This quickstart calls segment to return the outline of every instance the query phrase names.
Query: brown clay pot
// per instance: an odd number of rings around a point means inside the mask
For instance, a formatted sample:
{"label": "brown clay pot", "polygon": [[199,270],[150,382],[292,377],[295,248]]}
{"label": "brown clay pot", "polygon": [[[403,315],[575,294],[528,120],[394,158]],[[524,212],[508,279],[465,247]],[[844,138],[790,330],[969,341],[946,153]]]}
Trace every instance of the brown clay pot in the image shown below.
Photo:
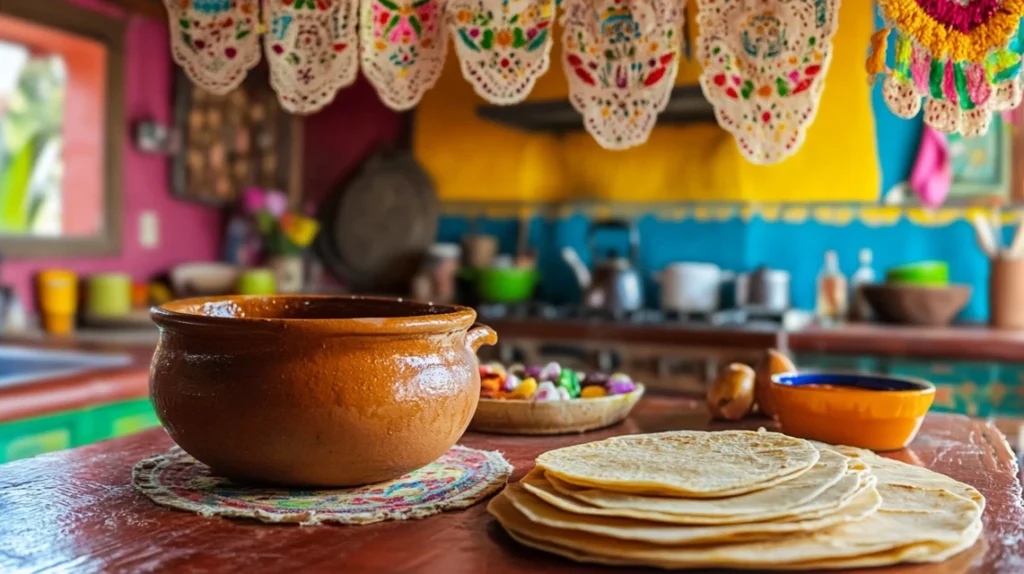
{"label": "brown clay pot", "polygon": [[296,486],[335,487],[366,484],[395,478],[436,460],[462,436],[477,407],[480,383],[475,352],[482,344],[495,344],[497,337],[489,327],[474,324],[475,311],[460,306],[437,306],[394,299],[299,296],[237,296],[178,300],[153,310],[151,314],[161,333],[151,369],[151,397],[159,418],[176,444],[221,475],[241,480]]}

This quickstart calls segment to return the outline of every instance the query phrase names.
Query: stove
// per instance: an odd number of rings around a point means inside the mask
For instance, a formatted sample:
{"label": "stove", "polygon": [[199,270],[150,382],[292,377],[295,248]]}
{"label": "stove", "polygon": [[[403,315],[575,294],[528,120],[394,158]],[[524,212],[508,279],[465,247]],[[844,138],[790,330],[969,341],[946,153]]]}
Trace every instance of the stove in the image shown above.
{"label": "stove", "polygon": [[722,310],[710,313],[687,313],[649,309],[616,313],[608,310],[586,308],[576,305],[559,305],[548,303],[531,301],[516,303],[485,303],[477,306],[477,313],[482,320],[514,319],[519,320],[580,321],[592,323],[622,323],[639,325],[720,326],[725,327],[729,326],[738,327],[755,325],[780,327],[783,323],[783,313],[772,314],[737,308]]}

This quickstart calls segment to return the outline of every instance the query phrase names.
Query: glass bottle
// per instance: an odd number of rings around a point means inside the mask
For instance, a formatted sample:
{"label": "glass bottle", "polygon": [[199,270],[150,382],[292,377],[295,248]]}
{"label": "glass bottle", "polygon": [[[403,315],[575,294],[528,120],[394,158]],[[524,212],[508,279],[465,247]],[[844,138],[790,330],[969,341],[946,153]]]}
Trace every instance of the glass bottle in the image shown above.
{"label": "glass bottle", "polygon": [[859,267],[851,278],[852,291],[851,295],[850,316],[851,320],[860,321],[870,321],[873,317],[873,312],[864,295],[862,289],[864,285],[876,283],[876,275],[872,265],[873,255],[871,249],[860,249],[859,256]]}
{"label": "glass bottle", "polygon": [[820,322],[824,324],[832,324],[840,322],[846,318],[848,307],[848,295],[846,278],[839,269],[837,252],[830,250],[825,253],[824,264],[818,277],[817,286],[817,295],[816,314]]}

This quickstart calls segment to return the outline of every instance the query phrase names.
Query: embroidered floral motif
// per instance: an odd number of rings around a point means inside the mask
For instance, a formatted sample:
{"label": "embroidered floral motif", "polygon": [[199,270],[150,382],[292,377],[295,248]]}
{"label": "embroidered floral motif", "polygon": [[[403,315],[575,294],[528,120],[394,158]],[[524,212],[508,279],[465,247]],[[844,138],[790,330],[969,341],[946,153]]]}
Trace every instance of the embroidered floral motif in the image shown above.
{"label": "embroidered floral motif", "polygon": [[659,112],[667,106],[678,68],[683,23],[681,7],[675,3],[656,1],[647,4],[648,13],[623,0],[567,0],[563,21],[563,66],[569,82],[570,102],[583,115],[585,128],[601,146],[610,149],[624,149],[644,143],[653,129]]}
{"label": "embroidered floral motif", "polygon": [[171,47],[173,60],[182,67],[192,82],[211,93],[222,95],[239,86],[249,70],[258,64],[260,58],[258,30],[258,0],[165,0],[171,31]]}
{"label": "embroidered floral motif", "polygon": [[453,34],[456,50],[464,77],[472,84],[477,94],[493,104],[513,104],[524,100],[532,89],[537,78],[547,71],[551,44],[551,32],[556,6],[555,0],[449,0],[446,10],[446,21]]}
{"label": "embroidered floral motif", "polygon": [[698,0],[698,22],[701,33],[698,42],[698,54],[703,66],[700,82],[705,95],[714,106],[719,124],[734,135],[742,153],[752,162],[766,164],[779,162],[795,153],[802,144],[806,132],[816,113],[832,51],[831,41],[836,28],[839,0],[767,0],[755,2],[740,0]]}
{"label": "embroidered floral motif", "polygon": [[912,118],[923,109],[925,123],[942,132],[962,134],[971,137],[986,134],[993,113],[1016,108],[1021,102],[1021,52],[1024,47],[1020,37],[1019,21],[1024,14],[1024,0],[974,0],[967,2],[952,0],[879,0],[879,10],[896,34],[895,64],[893,70],[883,66],[889,28],[872,40],[872,49],[866,68],[872,81],[878,74],[884,76],[883,96],[889,108],[899,117]]}
{"label": "embroidered floral motif", "polygon": [[1020,20],[1024,15],[1024,0],[879,0],[878,4],[883,18],[892,26],[911,36],[935,57],[939,59],[949,58],[955,61],[981,62],[995,51],[1005,48],[1012,38],[1016,35]]}
{"label": "embroidered floral motif", "polygon": [[157,504],[210,516],[248,517],[267,522],[295,522],[309,525],[326,523],[357,524],[425,517],[446,510],[468,507],[507,484],[512,468],[500,453],[473,449],[456,445],[431,464],[391,481],[359,487],[329,490],[284,489],[243,485],[212,474],[209,468],[176,447],[167,452],[140,461],[133,469],[133,485]]}
{"label": "embroidered floral motif", "polygon": [[314,112],[333,100],[339,90],[354,81],[358,70],[356,23],[357,0],[266,0],[265,13],[270,32],[264,35],[264,44],[271,75],[271,85],[277,93],[283,108],[292,113],[306,114]]}
{"label": "embroidered floral motif", "polygon": [[441,21],[441,0],[362,0],[360,20],[361,24],[361,59],[364,73],[387,106],[397,110],[406,110],[416,105],[426,91],[435,84],[442,71],[447,49],[447,30]]}

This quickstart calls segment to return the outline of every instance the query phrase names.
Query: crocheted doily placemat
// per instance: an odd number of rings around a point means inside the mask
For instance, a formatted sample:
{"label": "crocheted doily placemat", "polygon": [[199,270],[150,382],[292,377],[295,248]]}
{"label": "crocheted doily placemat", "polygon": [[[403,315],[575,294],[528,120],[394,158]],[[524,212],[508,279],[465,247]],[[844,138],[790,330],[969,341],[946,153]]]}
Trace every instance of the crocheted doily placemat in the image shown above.
{"label": "crocheted doily placemat", "polygon": [[466,508],[505,486],[513,468],[501,453],[474,449],[456,445],[431,464],[391,481],[359,487],[325,490],[307,490],[250,486],[213,475],[208,467],[175,446],[167,452],[141,460],[133,467],[133,486],[158,505],[194,512],[206,516],[243,517],[274,523],[295,523],[313,525],[326,523],[347,524],[366,524],[388,520],[401,520],[422,518],[448,510]]}

